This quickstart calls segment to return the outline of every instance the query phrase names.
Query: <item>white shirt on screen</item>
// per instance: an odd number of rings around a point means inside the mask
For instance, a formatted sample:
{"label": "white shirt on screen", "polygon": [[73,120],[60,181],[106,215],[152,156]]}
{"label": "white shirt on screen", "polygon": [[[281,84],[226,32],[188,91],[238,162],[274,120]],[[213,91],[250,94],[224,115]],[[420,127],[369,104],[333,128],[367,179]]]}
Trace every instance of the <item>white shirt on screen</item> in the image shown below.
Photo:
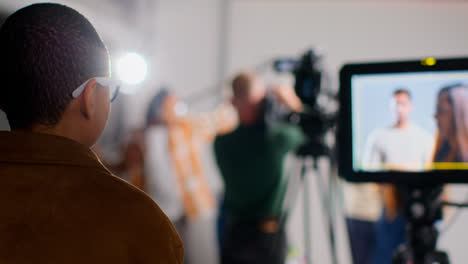
{"label": "white shirt on screen", "polygon": [[401,129],[393,127],[375,130],[370,136],[366,146],[362,163],[362,168],[369,171],[384,170],[419,171],[423,170],[430,165],[433,153],[435,138],[429,133],[420,127],[414,124],[410,124],[407,128]]}

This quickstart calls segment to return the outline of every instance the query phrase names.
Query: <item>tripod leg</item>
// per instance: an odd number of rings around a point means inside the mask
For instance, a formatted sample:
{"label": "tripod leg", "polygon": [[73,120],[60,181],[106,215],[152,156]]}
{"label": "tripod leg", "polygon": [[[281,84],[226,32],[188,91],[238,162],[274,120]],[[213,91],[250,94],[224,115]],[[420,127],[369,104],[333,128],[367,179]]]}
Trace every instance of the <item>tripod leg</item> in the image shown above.
{"label": "tripod leg", "polygon": [[316,176],[320,198],[322,202],[322,208],[325,213],[326,223],[328,226],[328,232],[330,245],[330,249],[331,259],[333,264],[338,264],[336,245],[335,240],[335,227],[333,219],[334,215],[334,208],[331,203],[333,202],[331,197],[332,193],[330,193],[333,189],[331,185],[332,183],[330,175],[329,178],[329,187],[328,185],[329,192],[328,194],[325,193],[326,187],[322,175],[321,171],[318,166],[316,157],[314,160],[314,169],[317,174]]}
{"label": "tripod leg", "polygon": [[328,199],[329,203],[329,217],[330,239],[332,255],[332,259],[334,264],[338,264],[338,255],[336,243],[336,238],[335,234],[336,226],[336,201],[339,199],[336,199],[337,195],[337,183],[333,168],[331,166],[332,163],[330,161],[329,173],[328,177],[329,181],[328,183],[329,187]]}
{"label": "tripod leg", "polygon": [[301,173],[301,177],[303,184],[303,214],[304,220],[303,218],[304,232],[304,242],[305,258],[306,264],[311,264],[312,249],[312,245],[310,235],[311,230],[310,229],[310,210],[309,212],[310,207],[309,203],[310,201],[308,189],[309,189],[309,181],[307,175],[306,176],[307,170],[306,160],[305,157],[302,161]]}

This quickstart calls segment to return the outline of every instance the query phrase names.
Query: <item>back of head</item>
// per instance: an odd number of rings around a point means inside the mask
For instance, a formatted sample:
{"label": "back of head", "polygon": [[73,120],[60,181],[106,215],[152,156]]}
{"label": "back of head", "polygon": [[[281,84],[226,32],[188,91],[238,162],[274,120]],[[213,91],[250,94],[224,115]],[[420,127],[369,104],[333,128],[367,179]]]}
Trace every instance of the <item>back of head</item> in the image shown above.
{"label": "back of head", "polygon": [[266,88],[264,84],[262,79],[253,72],[244,71],[236,75],[232,81],[233,99],[239,102],[256,105],[260,103],[264,99],[266,95]]}
{"label": "back of head", "polygon": [[232,83],[233,97],[232,102],[238,113],[240,124],[253,124],[257,122],[261,116],[263,111],[263,104],[266,94],[266,90],[260,78],[253,73],[249,72],[241,72],[233,79]]}
{"label": "back of head", "polygon": [[248,72],[242,72],[237,75],[234,78],[232,82],[232,86],[233,96],[236,98],[248,98],[249,96],[255,88],[255,82],[257,81],[257,77],[254,73]]}
{"label": "back of head", "polygon": [[82,15],[73,9],[63,5],[48,3],[31,5],[19,10],[7,18],[0,30],[0,78],[2,82],[0,89],[0,105],[6,114],[12,129],[28,129],[37,124],[52,127],[59,122],[66,108],[72,99],[71,92],[88,79],[99,76],[107,76],[110,70],[109,57],[106,48],[91,23]]}

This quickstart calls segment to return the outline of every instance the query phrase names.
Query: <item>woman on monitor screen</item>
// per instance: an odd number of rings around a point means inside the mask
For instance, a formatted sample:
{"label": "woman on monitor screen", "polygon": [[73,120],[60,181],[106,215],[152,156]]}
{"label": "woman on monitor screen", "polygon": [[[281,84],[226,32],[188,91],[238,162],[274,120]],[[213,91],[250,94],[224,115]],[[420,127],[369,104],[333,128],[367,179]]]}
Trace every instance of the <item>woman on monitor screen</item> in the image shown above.
{"label": "woman on monitor screen", "polygon": [[468,85],[457,84],[445,87],[439,91],[435,116],[437,122],[438,134],[436,141],[436,147],[434,156],[435,168],[438,169],[453,169],[455,164],[449,164],[453,162],[468,162]]}

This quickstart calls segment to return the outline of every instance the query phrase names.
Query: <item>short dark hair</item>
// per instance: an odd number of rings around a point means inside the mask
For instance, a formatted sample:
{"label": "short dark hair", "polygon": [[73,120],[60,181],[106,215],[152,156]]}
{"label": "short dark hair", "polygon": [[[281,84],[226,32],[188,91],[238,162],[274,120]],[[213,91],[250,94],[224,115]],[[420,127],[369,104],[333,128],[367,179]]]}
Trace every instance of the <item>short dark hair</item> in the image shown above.
{"label": "short dark hair", "polygon": [[232,81],[232,89],[234,97],[241,98],[245,97],[250,94],[254,82],[256,78],[257,78],[255,74],[251,72],[242,72],[238,74],[237,74]]}
{"label": "short dark hair", "polygon": [[59,122],[66,108],[72,99],[71,92],[88,79],[99,76],[105,76],[109,74],[110,68],[108,52],[100,37],[90,22],[82,15],[73,9],[63,5],[48,3],[30,5],[17,11],[8,17],[0,29],[0,77],[1,82],[0,91],[0,104],[5,112],[12,129],[27,129],[36,124],[52,127]]}
{"label": "short dark hair", "polygon": [[410,98],[408,99],[412,99],[412,98],[411,94],[407,88],[398,88],[393,92],[393,96],[395,96],[399,94],[405,94]]}

